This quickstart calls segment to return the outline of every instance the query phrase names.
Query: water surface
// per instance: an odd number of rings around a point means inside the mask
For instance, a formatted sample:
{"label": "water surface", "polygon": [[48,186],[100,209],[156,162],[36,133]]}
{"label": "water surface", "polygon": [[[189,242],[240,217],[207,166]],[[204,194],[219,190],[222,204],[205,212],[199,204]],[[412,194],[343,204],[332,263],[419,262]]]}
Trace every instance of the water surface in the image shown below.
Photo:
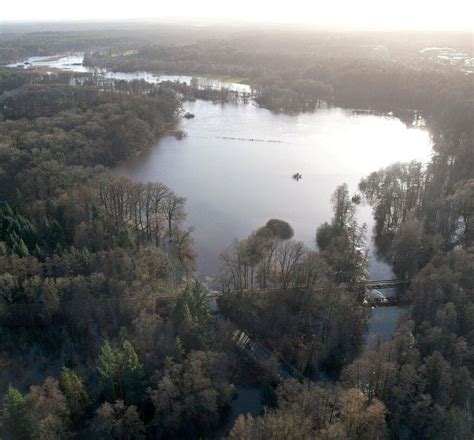
{"label": "water surface", "polygon": [[[214,275],[217,270],[219,253],[236,238],[243,238],[272,218],[284,219],[294,227],[295,237],[313,248],[316,227],[332,217],[330,197],[337,185],[346,182],[354,192],[360,178],[377,169],[397,161],[428,158],[431,152],[431,143],[428,132],[420,128],[409,128],[397,118],[368,115],[355,115],[350,111],[336,108],[296,115],[276,114],[252,104],[215,104],[205,101],[186,103],[186,109],[197,116],[193,119],[180,121],[179,127],[189,134],[183,141],[167,136],[145,153],[118,166],[114,171],[138,181],[162,181],[179,194],[187,198],[188,225],[194,227],[194,239],[198,254],[198,269],[202,275]],[[371,278],[391,278],[390,267],[371,256]],[[372,225],[371,210],[362,206],[359,210],[360,221]],[[297,171],[304,177],[298,182],[291,178]]]}
{"label": "water surface", "polygon": [[382,343],[392,339],[398,326],[400,318],[405,311],[406,313],[406,308],[398,306],[389,306],[385,307],[378,307],[370,309],[368,326],[365,337],[366,348],[371,346],[377,340]]}

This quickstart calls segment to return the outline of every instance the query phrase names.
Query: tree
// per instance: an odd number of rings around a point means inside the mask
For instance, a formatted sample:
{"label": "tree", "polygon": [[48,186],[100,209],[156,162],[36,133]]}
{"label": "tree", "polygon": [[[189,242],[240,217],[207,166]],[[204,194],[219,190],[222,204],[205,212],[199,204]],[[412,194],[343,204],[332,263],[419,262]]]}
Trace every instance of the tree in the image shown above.
{"label": "tree", "polygon": [[[454,192],[448,199],[448,201],[455,210],[455,214],[459,219],[459,224],[462,229],[462,233],[458,239],[461,242],[468,248],[474,241],[474,232],[473,228],[474,214],[474,179],[470,179],[466,182],[458,182],[454,187]],[[456,235],[459,235],[459,231],[456,231]]]}
{"label": "tree", "polygon": [[233,392],[233,388],[228,382],[228,375],[226,358],[223,354],[211,352],[192,351],[182,364],[176,363],[169,358],[162,376],[150,392],[150,397],[155,409],[154,425],[157,433],[170,436],[182,436],[189,437],[202,436],[218,425],[220,415],[222,411],[230,402]]}
{"label": "tree", "polygon": [[63,438],[67,436],[70,422],[69,416],[69,412],[66,399],[62,393],[57,380],[49,376],[41,386],[32,386],[26,398],[32,427],[32,438],[39,438],[47,440],[55,440],[59,438]]}
{"label": "tree", "polygon": [[316,241],[322,256],[334,272],[337,283],[346,283],[355,286],[366,278],[367,266],[366,233],[366,225],[359,226],[355,217],[356,210],[354,205],[349,196],[347,185],[343,184],[336,189],[331,199],[333,206],[334,215],[332,219],[331,224],[325,223],[319,227],[316,232]]}
{"label": "tree", "polygon": [[7,388],[3,401],[2,418],[2,431],[8,436],[15,439],[27,439],[31,438],[31,428],[30,424],[31,422],[28,416],[27,409],[27,402],[26,397],[21,394],[17,389],[9,385]]}
{"label": "tree", "polygon": [[126,440],[140,440],[145,439],[145,429],[144,424],[140,418],[136,406],[126,406],[122,400],[118,400],[113,404],[106,402],[101,405],[98,409],[92,425],[92,429],[93,437],[97,439]]}
{"label": "tree", "polygon": [[264,228],[270,231],[273,236],[278,238],[282,240],[287,240],[293,237],[294,233],[293,228],[285,221],[277,219],[270,219],[266,224]]}
{"label": "tree", "polygon": [[417,217],[418,215],[423,192],[426,174],[421,163],[414,161],[409,163],[396,163],[386,168],[373,173],[359,183],[359,187],[364,197],[374,208],[374,218],[376,222],[375,230],[378,238],[385,237],[390,237],[406,219],[409,213]]}
{"label": "tree", "polygon": [[331,202],[333,206],[333,212],[334,214],[332,222],[333,226],[334,226],[340,230],[344,230],[346,228],[354,221],[355,215],[356,210],[354,204],[349,196],[348,186],[344,182],[344,184],[338,186],[331,197]]}
{"label": "tree", "polygon": [[164,198],[163,203],[164,216],[168,222],[168,229],[170,241],[172,238],[172,227],[173,223],[179,224],[186,219],[185,204],[186,200],[185,198],[176,196],[173,192],[169,192]]}
{"label": "tree", "polygon": [[413,219],[405,222],[401,225],[392,242],[389,253],[392,259],[395,273],[401,277],[410,278],[418,271],[421,257],[421,241],[422,225],[418,220]]}
{"label": "tree", "polygon": [[229,434],[229,440],[252,440],[258,438],[263,438],[262,431],[259,427],[260,420],[256,418],[249,414],[246,415],[240,414],[236,420]]}
{"label": "tree", "polygon": [[387,438],[387,429],[385,420],[386,410],[382,402],[377,399],[372,399],[371,401],[358,390],[354,388],[348,390],[343,393],[340,414],[340,422],[343,426],[346,433],[349,439],[377,440]]}
{"label": "tree", "polygon": [[90,399],[83,379],[72,370],[63,366],[60,379],[60,385],[67,402],[68,409],[72,419],[77,423],[84,413],[89,403]]}
{"label": "tree", "polygon": [[212,321],[210,313],[209,302],[206,289],[198,280],[191,284],[187,284],[178,296],[173,312],[173,323],[179,337],[187,351],[194,349],[204,349],[208,345]]}
{"label": "tree", "polygon": [[99,356],[97,369],[100,375],[104,388],[113,399],[128,400],[132,401],[140,395],[142,366],[132,345],[127,339],[123,339],[121,346],[114,347],[107,340],[101,348],[101,352]]}
{"label": "tree", "polygon": [[[281,288],[286,289],[290,286],[293,280],[291,279],[297,274],[296,268],[301,261],[306,251],[304,244],[302,242],[292,241],[289,240],[281,244],[278,248],[276,254],[276,258],[279,282]],[[295,284],[299,284],[297,280]]]}
{"label": "tree", "polygon": [[12,252],[20,256],[21,257],[25,257],[29,255],[29,252],[27,247],[23,240],[23,239],[20,238],[19,240],[14,243],[13,247]]}

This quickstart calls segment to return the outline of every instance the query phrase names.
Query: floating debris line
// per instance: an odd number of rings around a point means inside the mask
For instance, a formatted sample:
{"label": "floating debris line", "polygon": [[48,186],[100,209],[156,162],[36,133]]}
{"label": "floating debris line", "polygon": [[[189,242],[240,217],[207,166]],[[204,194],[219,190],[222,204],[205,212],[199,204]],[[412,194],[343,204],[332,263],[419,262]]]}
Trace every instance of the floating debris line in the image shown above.
{"label": "floating debris line", "polygon": [[283,143],[283,141],[277,140],[267,139],[247,138],[229,137],[224,136],[220,137],[216,137],[217,139],[230,140],[244,141],[255,142],[259,142],[278,143]]}

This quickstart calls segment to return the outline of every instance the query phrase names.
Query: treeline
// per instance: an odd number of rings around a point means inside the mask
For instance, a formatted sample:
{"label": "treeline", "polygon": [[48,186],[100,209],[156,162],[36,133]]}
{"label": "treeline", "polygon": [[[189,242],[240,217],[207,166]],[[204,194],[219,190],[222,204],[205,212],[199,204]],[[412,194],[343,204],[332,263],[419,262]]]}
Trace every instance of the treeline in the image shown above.
{"label": "treeline", "polygon": [[273,219],[267,222],[266,226],[261,228],[244,240],[236,241],[221,254],[220,276],[221,288],[224,292],[238,292],[251,291],[272,288],[297,288],[313,286],[316,281],[315,277],[318,273],[319,262],[316,253],[305,247],[303,243],[291,240],[294,232],[290,225],[281,220]]}
{"label": "treeline", "polygon": [[4,103],[3,112],[4,121],[0,123],[0,153],[1,157],[0,188],[0,198],[12,202],[17,194],[27,200],[44,199],[58,196],[65,188],[71,188],[90,177],[91,168],[100,165],[111,165],[143,150],[155,142],[162,133],[175,123],[179,101],[172,90],[164,89],[152,95],[137,96],[121,92],[104,92],[89,86],[60,85],[47,85],[23,86],[17,91],[9,92],[1,98]]}
{"label": "treeline", "polygon": [[[435,138],[437,151],[431,162],[426,165],[418,162],[396,164],[372,173],[360,182],[359,188],[366,201],[373,206],[374,212],[376,239],[382,254],[388,257],[393,264],[395,270],[400,276],[409,277],[417,273],[437,253],[459,247],[469,249],[474,243],[473,221],[474,217],[474,163],[472,127],[467,125],[461,128],[456,137],[444,131]],[[471,113],[468,117],[472,119]]]}
{"label": "treeline", "polygon": [[52,84],[50,85],[30,85],[3,95],[1,103],[3,117],[7,119],[17,119],[24,118],[31,119],[39,117],[49,117],[61,111],[76,107],[94,107],[100,104],[104,104],[110,101],[105,94],[100,93],[96,88],[88,87],[78,87]]}
{"label": "treeline", "polygon": [[209,86],[200,86],[198,79],[193,78],[188,86],[186,82],[172,81],[164,81],[160,83],[160,88],[169,88],[179,93],[183,100],[190,101],[195,101],[196,99],[213,101],[214,102],[248,102],[251,97],[251,93],[240,93],[225,87],[217,88],[213,88]]}
{"label": "treeline", "polygon": [[[260,105],[276,111],[305,111],[313,109],[323,101],[338,106],[354,108],[369,108],[381,111],[412,109],[422,111],[425,118],[436,120],[447,107],[472,96],[472,88],[468,77],[454,65],[436,63],[418,52],[427,47],[450,47],[469,54],[472,50],[469,34],[433,35],[401,33],[376,34],[372,33],[349,34],[339,33],[322,33],[306,30],[295,31],[290,29],[240,30],[230,34],[224,30],[211,27],[199,30],[190,28],[157,27],[152,29],[145,25],[141,30],[131,29],[74,34],[89,42],[82,45],[86,51],[85,65],[126,72],[145,71],[174,74],[210,74],[249,79],[256,89]],[[50,55],[65,52],[59,49],[53,35],[41,35],[37,48],[31,47],[30,53]],[[26,35],[4,42],[4,46],[17,48],[23,39],[28,41],[32,36]],[[69,39],[74,33],[64,32],[64,38]],[[71,43],[68,50],[75,50],[77,44]],[[152,35],[160,35],[159,40]]]}
{"label": "treeline", "polygon": [[262,80],[258,81],[254,87],[258,90],[256,98],[256,102],[261,106],[273,110],[291,112],[312,111],[318,106],[331,104],[334,98],[334,93],[331,85],[314,79],[298,79],[294,80],[288,79],[283,80],[278,80],[270,81]]}
{"label": "treeline", "polygon": [[[120,57],[105,50],[97,51],[87,54],[85,61],[87,65],[102,67],[117,71],[150,71],[159,73],[204,74],[228,75],[234,77],[248,78],[256,89],[258,104],[276,111],[302,111],[311,110],[321,101],[339,106],[353,108],[368,108],[381,111],[412,109],[421,110],[426,118],[437,118],[453,98],[457,101],[473,95],[468,76],[453,67],[437,64],[421,56],[420,50],[431,44],[418,34],[409,44],[406,35],[400,35],[399,41],[392,35],[362,35],[306,34],[303,30],[298,36],[290,30],[286,32],[271,30],[260,36],[258,44],[247,35],[220,36],[186,44],[146,44],[133,46],[137,53]],[[461,44],[464,51],[471,51],[462,34],[457,40],[443,43],[455,46]]]}
{"label": "treeline", "polygon": [[[120,225],[127,225],[134,235],[134,241],[137,248],[151,244],[159,247],[166,245],[166,237],[172,242],[172,250],[181,262],[186,266],[192,267],[194,252],[190,243],[190,236],[191,230],[183,231],[181,226],[186,217],[185,206],[185,199],[178,196],[163,183],[136,183],[126,178],[105,176],[98,182],[100,203],[115,224]],[[171,244],[168,242],[168,251],[171,251]]]}

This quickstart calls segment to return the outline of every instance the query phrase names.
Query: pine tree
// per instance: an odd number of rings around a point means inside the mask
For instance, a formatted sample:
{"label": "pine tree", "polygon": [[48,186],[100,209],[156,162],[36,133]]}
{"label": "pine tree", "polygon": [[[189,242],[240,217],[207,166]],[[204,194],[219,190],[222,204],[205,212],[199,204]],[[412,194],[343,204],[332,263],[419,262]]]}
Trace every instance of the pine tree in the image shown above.
{"label": "pine tree", "polygon": [[38,244],[36,244],[33,250],[32,255],[39,259],[39,260],[43,260],[44,258],[44,253],[41,248],[40,248]]}
{"label": "pine tree", "polygon": [[22,395],[20,391],[10,385],[8,385],[3,401],[3,424],[6,431],[10,434],[12,438],[30,439],[30,422],[27,413],[27,404],[25,396]]}
{"label": "pine tree", "polygon": [[113,399],[119,399],[131,401],[141,392],[141,385],[142,365],[139,360],[135,350],[132,344],[128,340],[124,338],[121,347],[113,347],[108,341],[102,346],[99,358],[98,372],[101,376],[104,386],[108,389],[111,394]]}
{"label": "pine tree", "polygon": [[60,379],[60,383],[62,390],[67,402],[67,405],[73,420],[76,421],[83,415],[85,410],[89,403],[89,396],[83,380],[72,370],[63,366]]}
{"label": "pine tree", "polygon": [[119,383],[120,379],[119,367],[120,361],[117,352],[107,340],[104,345],[102,345],[99,357],[99,364],[97,368],[102,380],[103,384],[110,392],[114,400],[116,399],[117,395],[121,397],[121,392]]}
{"label": "pine tree", "polygon": [[16,242],[13,247],[13,252],[21,257],[25,257],[29,255],[29,252],[27,247],[23,240],[23,239],[20,238],[19,241]]}
{"label": "pine tree", "polygon": [[0,256],[6,256],[8,253],[8,249],[5,242],[0,242]]}

